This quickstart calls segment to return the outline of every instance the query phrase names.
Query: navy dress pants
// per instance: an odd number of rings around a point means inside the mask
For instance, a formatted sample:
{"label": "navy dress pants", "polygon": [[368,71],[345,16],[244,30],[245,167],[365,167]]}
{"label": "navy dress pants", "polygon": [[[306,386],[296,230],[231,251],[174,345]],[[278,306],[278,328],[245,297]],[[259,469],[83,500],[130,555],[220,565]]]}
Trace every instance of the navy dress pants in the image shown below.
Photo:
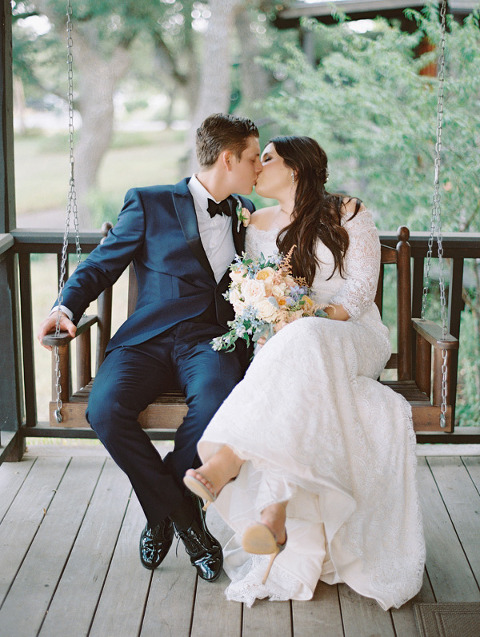
{"label": "navy dress pants", "polygon": [[[183,503],[185,493],[181,479],[188,468],[200,465],[195,447],[207,425],[225,398],[244,375],[247,358],[245,349],[241,347],[230,353],[213,351],[209,340],[225,331],[221,326],[184,321],[167,332],[138,345],[119,347],[110,352],[98,371],[89,400],[87,420],[119,467],[127,474],[150,525],[155,526]],[[178,386],[185,393],[188,413],[176,433],[173,451],[162,458],[138,422],[138,416],[161,392]]]}

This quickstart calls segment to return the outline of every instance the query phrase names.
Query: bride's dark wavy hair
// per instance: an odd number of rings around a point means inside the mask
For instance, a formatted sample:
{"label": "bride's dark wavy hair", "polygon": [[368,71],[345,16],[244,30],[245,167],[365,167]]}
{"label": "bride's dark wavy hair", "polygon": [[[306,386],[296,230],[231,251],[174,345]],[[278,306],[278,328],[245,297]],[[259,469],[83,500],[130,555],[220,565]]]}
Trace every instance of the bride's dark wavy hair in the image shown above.
{"label": "bride's dark wavy hair", "polygon": [[[344,206],[345,196],[340,194],[331,194],[324,189],[328,174],[327,167],[328,160],[326,153],[313,138],[298,136],[279,136],[270,140],[278,154],[295,175],[296,189],[292,222],[277,236],[277,248],[285,255],[296,244],[291,260],[293,276],[304,278],[308,285],[312,285],[316,269],[321,266],[314,249],[319,238],[332,253],[334,258],[334,268],[329,278],[338,270],[342,278],[344,273],[344,257],[349,245],[349,236],[341,223]],[[361,201],[356,199],[355,209],[350,218],[354,217],[360,209]]]}

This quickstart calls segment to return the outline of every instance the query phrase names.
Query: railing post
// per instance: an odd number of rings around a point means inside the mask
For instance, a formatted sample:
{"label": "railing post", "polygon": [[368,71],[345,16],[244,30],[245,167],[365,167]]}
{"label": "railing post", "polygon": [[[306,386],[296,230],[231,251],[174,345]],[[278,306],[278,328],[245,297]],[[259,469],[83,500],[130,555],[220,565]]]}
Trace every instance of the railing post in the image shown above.
{"label": "railing post", "polygon": [[[413,260],[412,293],[412,318],[418,318],[421,316],[421,310],[423,286],[424,268],[424,258],[423,257],[415,257]],[[414,376],[416,372],[416,339],[412,339],[412,367]]]}
{"label": "railing post", "polygon": [[[463,287],[463,282],[464,260],[463,258],[451,258],[451,265],[449,295],[449,314],[448,318],[449,332],[458,339],[460,339],[461,313],[464,308],[464,303],[462,295]],[[449,382],[449,387],[452,397],[456,397],[458,369],[458,362],[459,350],[451,351],[452,363],[452,373]],[[452,414],[452,422],[455,423],[455,401],[453,401]]]}
{"label": "railing post", "polygon": [[22,430],[22,397],[20,331],[18,317],[18,280],[16,274],[16,257],[10,245],[6,248],[5,243],[10,244],[12,237],[11,232],[16,226],[15,204],[13,110],[12,65],[12,14],[11,3],[5,0],[0,3],[0,23],[2,27],[0,31],[0,235],[6,235],[0,243],[6,249],[0,249],[0,304],[1,308],[0,337],[2,344],[2,364],[6,367],[2,370],[0,386],[0,429],[4,430],[4,446],[0,451],[0,461],[20,461],[25,448],[25,442]]}
{"label": "railing post", "polygon": [[411,355],[412,349],[411,343],[412,339],[411,312],[410,246],[408,242],[409,238],[409,229],[402,225],[398,230],[397,256],[397,260],[399,274],[397,278],[397,320],[398,342],[403,344],[402,348],[398,348],[399,355],[398,364],[398,380],[412,380],[412,359]]}
{"label": "railing post", "polygon": [[32,296],[30,254],[21,253],[19,257],[20,287],[21,309],[22,343],[25,399],[25,417],[27,426],[36,426],[37,422],[36,393],[35,369],[33,339]]}

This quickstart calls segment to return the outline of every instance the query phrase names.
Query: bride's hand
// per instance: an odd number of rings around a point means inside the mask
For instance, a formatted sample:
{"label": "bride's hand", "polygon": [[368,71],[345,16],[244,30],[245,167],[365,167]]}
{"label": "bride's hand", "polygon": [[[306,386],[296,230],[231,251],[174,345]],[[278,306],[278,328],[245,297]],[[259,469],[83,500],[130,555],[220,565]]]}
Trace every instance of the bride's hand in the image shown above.
{"label": "bride's hand", "polygon": [[267,339],[264,337],[260,337],[256,342],[258,348],[264,347],[263,346],[266,342]]}

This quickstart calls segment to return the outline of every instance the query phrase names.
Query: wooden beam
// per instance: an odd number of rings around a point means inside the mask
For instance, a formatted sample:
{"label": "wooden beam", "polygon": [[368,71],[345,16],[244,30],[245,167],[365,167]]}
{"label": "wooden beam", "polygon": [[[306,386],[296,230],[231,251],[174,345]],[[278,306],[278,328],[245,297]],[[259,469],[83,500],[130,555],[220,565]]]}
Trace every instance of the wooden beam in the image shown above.
{"label": "wooden beam", "polygon": [[[146,429],[177,429],[183,421],[188,409],[185,404],[166,404],[152,403],[145,411],[140,414],[139,419],[142,426]],[[90,427],[85,417],[86,402],[68,402],[63,405],[62,410],[63,421],[62,422],[62,427]],[[55,423],[55,419],[54,412],[56,408],[56,402],[50,402],[50,422]]]}
{"label": "wooden beam", "polygon": [[458,349],[458,340],[450,334],[443,336],[442,327],[432,321],[419,319],[412,319],[414,330],[429,342],[434,348],[439,349],[454,350]]}
{"label": "wooden beam", "polygon": [[[15,274],[15,265],[16,255],[10,250],[4,254],[0,263],[0,301],[2,309],[0,325],[0,340],[2,347],[2,360],[3,366],[0,385],[0,428],[10,431],[14,434],[10,443],[13,453],[1,458],[8,460],[20,460],[24,449],[20,428],[23,399],[22,391],[20,327],[18,313],[19,303],[17,278]],[[11,24],[11,4],[9,0],[1,0],[0,5],[0,183],[0,234],[6,235],[16,226],[14,192],[13,119],[12,57]],[[3,236],[2,246],[5,250],[11,239]]]}

